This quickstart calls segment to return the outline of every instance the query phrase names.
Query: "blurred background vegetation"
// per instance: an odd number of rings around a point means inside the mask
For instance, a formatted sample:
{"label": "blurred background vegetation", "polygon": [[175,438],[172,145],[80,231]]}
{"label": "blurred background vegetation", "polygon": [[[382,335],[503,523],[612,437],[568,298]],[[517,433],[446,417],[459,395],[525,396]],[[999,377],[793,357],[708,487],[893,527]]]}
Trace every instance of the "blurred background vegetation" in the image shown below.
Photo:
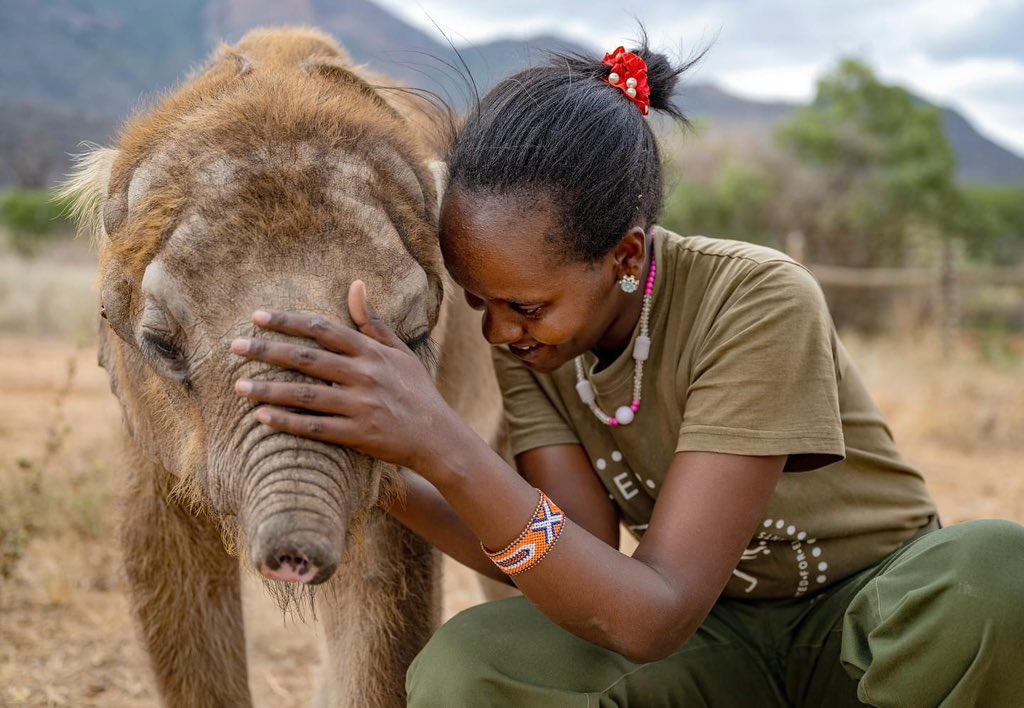
{"label": "blurred background vegetation", "polygon": [[[984,337],[1024,331],[1024,269],[1018,282],[1007,276],[1007,268],[1024,264],[1024,184],[960,184],[956,177],[956,157],[944,131],[940,109],[917,100],[903,88],[882,83],[865,63],[847,57],[819,81],[815,100],[781,123],[770,140],[703,139],[707,126],[697,125],[698,139],[668,139],[671,186],[662,223],[677,232],[747,240],[790,251],[795,236],[801,252],[791,254],[810,264],[869,269],[935,269],[935,286],[941,286],[942,268],[1003,267],[1001,283],[977,283],[954,295],[957,324],[980,329]],[[921,279],[899,279],[899,271],[891,271],[893,284],[861,289],[846,282],[837,286],[820,277],[839,326],[872,332],[943,317],[939,292],[911,293]]]}
{"label": "blurred background vegetation", "polygon": [[774,141],[766,144],[729,143],[702,147],[699,139],[676,144],[674,158],[681,163],[665,210],[664,225],[684,233],[697,231],[759,242],[781,248],[785,234],[798,229],[808,236],[806,256],[813,262],[868,267],[909,265],[913,262],[914,234],[928,233],[933,239],[954,238],[963,240],[973,261],[1008,266],[1024,261],[1024,185],[958,185],[955,179],[956,159],[943,130],[939,109],[916,101],[906,90],[879,82],[868,66],[855,59],[845,59],[819,82],[815,102],[798,110],[776,130]]}
{"label": "blurred background vegetation", "polygon": [[6,232],[9,247],[15,254],[25,257],[36,255],[51,242],[60,238],[66,238],[72,234],[73,226],[69,220],[68,205],[55,197],[51,192],[45,189],[12,189],[0,194],[0,225]]}

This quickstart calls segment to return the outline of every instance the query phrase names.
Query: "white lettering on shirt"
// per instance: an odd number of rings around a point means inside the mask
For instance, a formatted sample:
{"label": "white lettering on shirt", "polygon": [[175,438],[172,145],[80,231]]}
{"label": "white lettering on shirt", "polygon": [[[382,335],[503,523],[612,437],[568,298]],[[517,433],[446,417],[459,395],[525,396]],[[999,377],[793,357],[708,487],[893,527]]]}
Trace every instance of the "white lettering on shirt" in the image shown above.
{"label": "white lettering on shirt", "polygon": [[613,481],[626,501],[636,496],[639,492],[632,480],[626,471],[615,476]]}

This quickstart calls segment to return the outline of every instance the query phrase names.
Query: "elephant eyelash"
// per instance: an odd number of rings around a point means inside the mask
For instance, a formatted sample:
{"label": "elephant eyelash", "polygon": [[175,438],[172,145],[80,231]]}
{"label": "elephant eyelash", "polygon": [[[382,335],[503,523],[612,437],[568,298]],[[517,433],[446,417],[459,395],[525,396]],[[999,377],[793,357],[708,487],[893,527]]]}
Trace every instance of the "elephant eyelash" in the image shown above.
{"label": "elephant eyelash", "polygon": [[150,330],[145,330],[143,334],[143,338],[146,344],[156,353],[163,358],[173,362],[183,358],[181,352],[171,338],[161,333]]}
{"label": "elephant eyelash", "polygon": [[435,344],[428,329],[424,331],[411,337],[407,337],[399,335],[413,353],[417,356],[430,368],[435,368],[438,363],[438,356]]}
{"label": "elephant eyelash", "polygon": [[170,378],[179,382],[190,388],[191,384],[189,374],[187,360],[181,349],[171,336],[164,332],[145,328],[141,337],[143,348],[160,371]]}
{"label": "elephant eyelash", "polygon": [[399,335],[400,337],[413,352],[416,352],[425,345],[429,344],[431,335],[429,330],[425,330],[410,337]]}

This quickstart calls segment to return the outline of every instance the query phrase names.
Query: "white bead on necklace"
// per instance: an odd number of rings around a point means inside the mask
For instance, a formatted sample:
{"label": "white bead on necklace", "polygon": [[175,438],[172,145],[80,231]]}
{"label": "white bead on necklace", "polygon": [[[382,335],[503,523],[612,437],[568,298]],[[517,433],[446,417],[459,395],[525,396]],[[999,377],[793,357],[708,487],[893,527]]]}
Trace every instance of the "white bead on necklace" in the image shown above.
{"label": "white bead on necklace", "polygon": [[632,356],[634,364],[633,398],[630,405],[623,405],[616,409],[614,416],[609,416],[598,406],[593,384],[586,378],[582,354],[574,359],[577,378],[576,390],[582,402],[588,406],[595,416],[603,423],[612,427],[629,425],[634,419],[640,407],[642,394],[643,367],[650,354],[649,322],[652,299],[657,270],[653,249],[652,248],[651,263],[644,294],[639,326],[640,330],[634,344]]}

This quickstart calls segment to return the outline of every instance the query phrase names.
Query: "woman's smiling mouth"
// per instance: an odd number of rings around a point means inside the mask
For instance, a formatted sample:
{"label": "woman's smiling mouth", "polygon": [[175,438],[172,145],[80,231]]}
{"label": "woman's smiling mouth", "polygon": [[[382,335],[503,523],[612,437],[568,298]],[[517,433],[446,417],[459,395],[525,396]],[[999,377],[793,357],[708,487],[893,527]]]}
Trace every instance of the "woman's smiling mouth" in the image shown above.
{"label": "woman's smiling mouth", "polygon": [[539,343],[535,343],[526,346],[510,344],[508,346],[509,350],[516,356],[521,359],[525,359],[529,358],[534,354],[543,349],[545,345]]}

